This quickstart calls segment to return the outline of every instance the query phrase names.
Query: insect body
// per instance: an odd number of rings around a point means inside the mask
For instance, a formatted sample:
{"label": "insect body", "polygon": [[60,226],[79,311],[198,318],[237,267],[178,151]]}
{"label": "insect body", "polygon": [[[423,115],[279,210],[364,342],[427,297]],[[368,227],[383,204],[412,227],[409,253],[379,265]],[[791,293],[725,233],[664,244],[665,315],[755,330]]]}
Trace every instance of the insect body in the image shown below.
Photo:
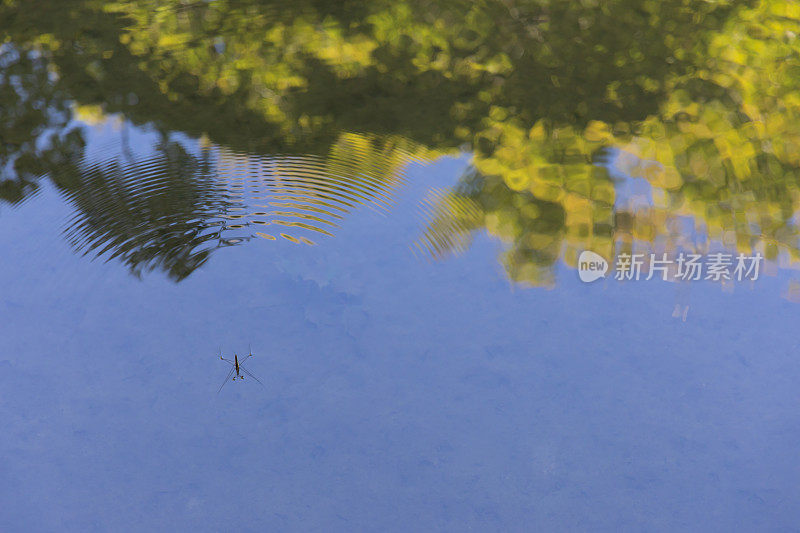
{"label": "insect body", "polygon": [[243,362],[249,359],[253,355],[250,349],[248,354],[240,361],[238,358],[238,354],[234,353],[234,361],[222,357],[220,348],[220,359],[231,365],[231,368],[227,376],[218,391],[218,394],[227,382],[230,380],[234,381],[238,379],[243,380],[244,376],[242,372],[252,378],[263,386],[263,383],[243,366]]}

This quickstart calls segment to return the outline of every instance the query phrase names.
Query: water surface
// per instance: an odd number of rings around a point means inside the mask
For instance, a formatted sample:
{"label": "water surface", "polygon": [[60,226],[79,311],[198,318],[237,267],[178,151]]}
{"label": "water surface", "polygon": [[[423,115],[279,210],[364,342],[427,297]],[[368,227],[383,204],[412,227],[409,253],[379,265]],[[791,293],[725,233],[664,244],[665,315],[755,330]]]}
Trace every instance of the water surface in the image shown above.
{"label": "water surface", "polygon": [[[793,530],[800,519],[797,313],[798,202],[800,198],[800,101],[796,98],[800,13],[789,2],[368,2],[6,2],[0,8],[0,315],[0,526],[4,531],[99,530],[455,531],[604,530]],[[579,281],[578,255],[592,249],[612,264],[621,253],[761,254],[760,277],[745,281]],[[217,354],[243,354],[252,346],[248,369],[260,379],[222,383],[229,369]]]}

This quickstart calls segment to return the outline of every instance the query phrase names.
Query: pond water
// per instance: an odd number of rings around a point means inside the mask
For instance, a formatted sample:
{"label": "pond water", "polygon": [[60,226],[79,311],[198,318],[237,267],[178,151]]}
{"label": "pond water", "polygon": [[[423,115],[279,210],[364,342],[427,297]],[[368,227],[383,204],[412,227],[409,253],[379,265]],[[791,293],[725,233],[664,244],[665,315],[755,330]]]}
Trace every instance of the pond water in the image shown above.
{"label": "pond water", "polygon": [[[110,530],[273,531],[794,530],[800,521],[800,343],[797,339],[800,173],[800,105],[796,90],[800,61],[800,11],[790,2],[430,2],[137,1],[105,2],[0,2],[0,337],[0,527],[3,531]],[[604,276],[584,282],[586,250],[606,261]],[[703,256],[699,280],[682,275],[679,257]],[[723,276],[710,275],[715,253],[730,257]],[[640,276],[623,269],[625,258],[642,257]],[[759,268],[736,272],[738,255]],[[219,357],[244,361],[240,373]]]}

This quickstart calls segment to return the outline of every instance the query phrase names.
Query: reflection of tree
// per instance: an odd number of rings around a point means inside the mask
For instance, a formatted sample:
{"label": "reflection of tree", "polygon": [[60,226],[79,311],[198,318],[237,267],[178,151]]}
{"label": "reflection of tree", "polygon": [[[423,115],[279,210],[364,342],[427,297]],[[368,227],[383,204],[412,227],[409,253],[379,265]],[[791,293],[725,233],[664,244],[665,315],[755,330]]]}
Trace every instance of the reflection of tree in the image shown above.
{"label": "reflection of tree", "polygon": [[[122,115],[136,124],[152,124],[160,132],[181,131],[255,160],[278,155],[308,157],[328,178],[364,176],[389,184],[408,156],[432,157],[465,145],[474,153],[471,172],[457,190],[440,194],[426,243],[436,253],[465,246],[473,230],[483,227],[512,244],[503,260],[512,278],[538,284],[552,283],[552,264],[562,255],[569,264],[583,247],[610,255],[623,233],[652,243],[666,236],[662,220],[688,215],[712,237],[743,250],[762,249],[770,257],[800,249],[794,216],[800,197],[800,100],[796,97],[800,14],[794,4],[775,0],[733,3],[692,0],[581,2],[483,0],[377,0],[373,2],[270,2],[261,0],[96,2],[75,0],[46,5],[7,1],[0,5],[0,19],[18,49],[35,53],[39,77],[30,77],[30,90],[17,94],[14,116],[33,116],[15,135],[29,143],[4,144],[5,160],[48,160],[29,142],[68,123],[67,99]],[[622,151],[621,167],[653,185],[655,204],[649,216],[621,211],[613,183],[599,162],[611,147]],[[7,200],[18,199],[32,187],[34,171],[4,170]],[[54,154],[80,152],[79,138],[60,136],[68,148]],[[341,141],[349,135],[370,140],[356,150]],[[35,94],[53,95],[44,107],[25,103]],[[60,110],[65,116],[41,117],[34,109]]]}
{"label": "reflection of tree", "polygon": [[14,204],[36,191],[38,179],[51,169],[80,157],[83,150],[83,139],[78,129],[67,130],[71,116],[66,96],[60,88],[51,81],[52,74],[45,59],[29,51],[7,44],[0,46],[0,200]]}
{"label": "reflection of tree", "polygon": [[211,167],[207,160],[187,153],[179,143],[165,141],[157,147],[156,155],[145,160],[126,163],[116,160],[90,165],[82,165],[70,172],[54,171],[53,178],[60,190],[77,209],[69,224],[68,237],[71,243],[86,254],[120,259],[136,276],[145,270],[160,268],[176,281],[183,279],[207,260],[210,250],[218,244],[222,228],[221,217],[230,204],[210,171]]}
{"label": "reflection of tree", "polygon": [[660,114],[641,122],[639,135],[623,147],[641,159],[632,161],[626,170],[647,177],[653,184],[666,192],[663,205],[672,211],[693,216],[704,224],[709,235],[741,250],[763,249],[767,257],[773,259],[781,252],[789,253],[794,260],[800,259],[800,232],[795,217],[800,199],[800,100],[797,96],[798,68],[800,61],[800,10],[795,3],[761,1],[756,9],[745,11],[709,40],[706,55],[695,76],[676,79],[668,98],[662,104]]}
{"label": "reflection of tree", "polygon": [[468,246],[476,230],[484,228],[492,235],[511,246],[502,258],[509,276],[513,281],[536,285],[553,285],[552,267],[560,255],[560,245],[565,233],[565,212],[560,204],[539,199],[529,193],[511,190],[501,178],[483,176],[471,168],[454,191],[442,194],[436,191],[429,200],[431,220],[426,232],[418,243],[419,247],[436,257],[442,257],[450,253],[459,252]]}
{"label": "reflection of tree", "polygon": [[[653,109],[635,121],[625,120],[622,114],[582,123],[574,119],[569,126],[542,119],[531,125],[510,108],[496,107],[479,136],[473,165],[490,180],[501,180],[512,191],[562,205],[567,226],[574,226],[557,246],[567,263],[573,265],[578,251],[588,248],[612,256],[615,246],[629,247],[632,239],[660,247],[696,245],[675,234],[680,225],[677,217],[690,217],[690,230],[745,253],[758,250],[774,260],[782,251],[797,260],[800,248],[800,230],[796,216],[800,199],[800,101],[796,96],[800,22],[800,10],[786,2],[766,1],[751,9],[743,9],[714,32],[703,35],[681,61],[692,66],[685,72],[676,69],[663,79],[662,92]],[[628,174],[645,178],[652,185],[655,204],[648,209],[629,212],[616,205],[614,188],[592,162],[610,146],[622,150],[618,166]],[[433,217],[424,241],[434,232],[442,240],[439,229],[447,224],[440,213]],[[458,204],[464,194],[457,189],[440,204],[440,208]],[[516,235],[509,253],[519,258],[520,242],[525,240],[524,230]],[[539,269],[539,258],[531,258],[529,268]],[[456,210],[449,215],[451,222],[461,216]],[[495,232],[490,223],[484,224],[489,233]]]}
{"label": "reflection of tree", "polygon": [[[137,86],[104,72],[125,73],[113,63],[132,55],[139,67],[135,76],[156,81],[159,95],[180,110],[187,93],[205,102],[208,112],[194,115],[175,130],[206,132],[218,144],[279,151],[290,145],[317,149],[331,142],[339,130],[401,134],[427,146],[442,148],[472,141],[483,130],[485,118],[502,115],[531,124],[540,119],[583,126],[591,120],[613,122],[639,120],[656,111],[668,88],[668,77],[693,67],[691,56],[724,21],[731,9],[701,0],[649,2],[605,1],[602,8],[583,3],[446,0],[379,0],[372,2],[266,2],[258,0],[218,2],[119,2],[106,8],[125,20],[124,49],[98,65],[95,78],[103,84]],[[256,141],[236,139],[236,132],[262,133]],[[180,121],[181,113],[158,113],[160,120]],[[166,107],[154,99],[145,109]],[[217,112],[235,102],[227,117]],[[125,108],[124,98],[115,109]],[[241,126],[230,127],[234,118]]]}

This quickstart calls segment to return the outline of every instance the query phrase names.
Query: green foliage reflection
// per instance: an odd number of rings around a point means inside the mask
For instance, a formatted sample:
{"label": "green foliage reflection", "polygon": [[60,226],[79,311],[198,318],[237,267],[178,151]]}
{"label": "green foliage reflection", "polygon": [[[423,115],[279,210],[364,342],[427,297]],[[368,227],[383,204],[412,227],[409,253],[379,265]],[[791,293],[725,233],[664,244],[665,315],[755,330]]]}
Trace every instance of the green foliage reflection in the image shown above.
{"label": "green foliage reflection", "polygon": [[[23,2],[4,0],[0,9],[0,23],[6,30],[2,79],[2,199],[15,203],[36,189],[35,181],[56,166],[81,168],[82,138],[68,127],[75,112],[122,115],[134,124],[149,124],[165,134],[178,131],[252,158],[297,154],[325,160],[322,180],[341,173],[359,183],[363,176],[393,188],[404,162],[415,158],[430,160],[465,147],[473,154],[471,169],[456,188],[430,197],[431,224],[419,244],[435,257],[464,248],[475,231],[486,230],[509,244],[502,259],[511,279],[539,285],[554,284],[553,265],[562,258],[572,265],[579,250],[588,248],[607,255],[635,241],[661,247],[684,241],[670,221],[688,217],[700,233],[741,251],[761,250],[768,258],[799,258],[797,217],[800,173],[800,60],[800,8],[794,2],[771,0],[740,2],[718,0],[516,1],[414,0],[359,2],[220,0],[215,1]],[[605,166],[609,154],[619,154],[617,166],[630,175],[645,179],[653,189],[651,206],[628,210]],[[196,212],[187,205],[175,214],[191,222]],[[181,199],[208,202],[199,191]],[[358,138],[358,151],[341,152]],[[83,189],[96,188],[93,180],[81,180]]]}

